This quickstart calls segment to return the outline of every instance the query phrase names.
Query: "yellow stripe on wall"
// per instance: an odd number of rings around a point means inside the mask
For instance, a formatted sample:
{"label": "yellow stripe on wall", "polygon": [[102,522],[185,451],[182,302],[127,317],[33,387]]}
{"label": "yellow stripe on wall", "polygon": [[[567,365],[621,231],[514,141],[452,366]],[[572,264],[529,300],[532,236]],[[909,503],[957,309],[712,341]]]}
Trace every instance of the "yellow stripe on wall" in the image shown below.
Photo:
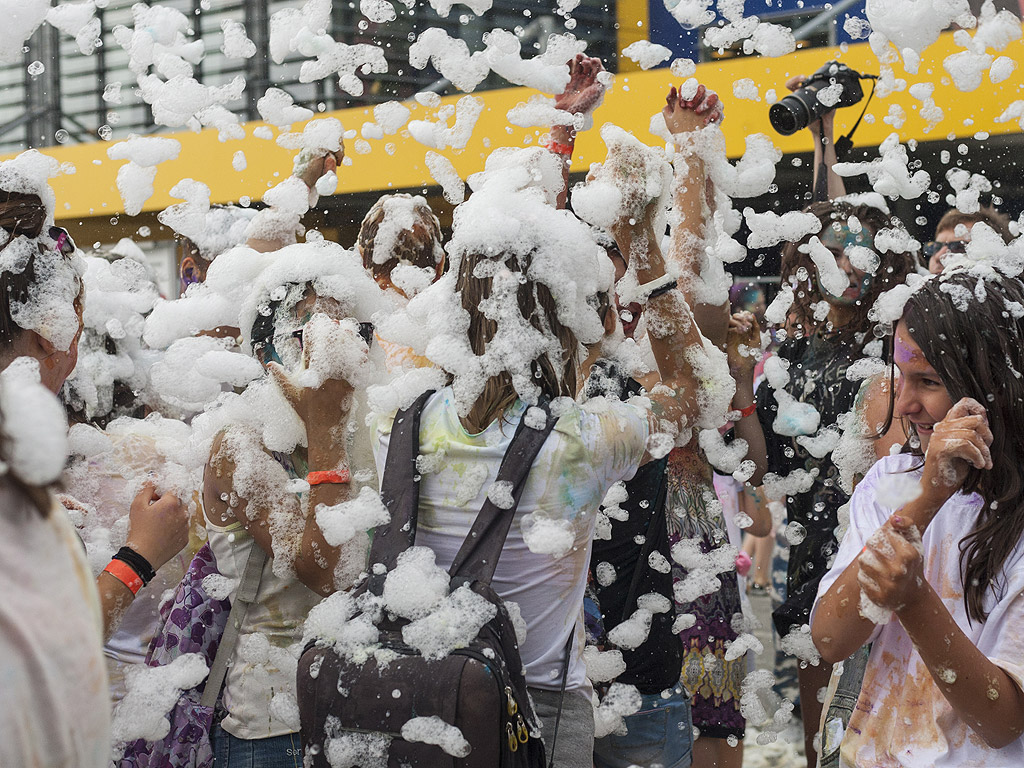
{"label": "yellow stripe on wall", "polygon": [[[723,95],[726,106],[725,134],[730,158],[742,155],[748,134],[766,133],[784,153],[810,152],[812,139],[806,130],[790,137],[779,136],[770,128],[764,94],[770,87],[784,95],[784,84],[791,75],[813,72],[826,60],[837,57],[862,72],[877,72],[877,60],[866,44],[855,44],[845,52],[821,48],[802,50],[782,58],[745,57],[701,64],[697,74],[700,80]],[[995,86],[986,79],[980,89],[966,95],[955,88],[940,65],[945,57],[959,49],[947,33],[924,54],[918,77],[896,72],[911,84],[920,81],[935,82],[934,100],[946,112],[944,121],[929,132],[919,113],[921,103],[905,91],[871,103],[874,122],[863,122],[856,137],[857,146],[876,146],[895,129],[881,121],[892,104],[899,104],[908,117],[899,132],[901,140],[928,141],[970,137],[980,130],[995,135],[1020,133],[1018,122],[996,123],[994,119],[1023,94],[1024,71],[1018,69],[1011,78]],[[154,196],[144,205],[144,211],[157,211],[176,201],[167,192],[179,180],[189,176],[210,185],[213,202],[234,202],[246,195],[255,200],[291,170],[291,153],[252,133],[261,123],[248,123],[245,139],[221,143],[213,130],[167,134],[183,143],[180,158],[158,165]],[[658,110],[673,79],[667,68],[641,72],[620,73],[595,116],[595,129],[580,135],[572,168],[579,172],[604,159],[605,150],[597,129],[605,122],[616,123],[652,145],[661,141],[648,132],[650,118]],[[107,142],[52,147],[44,150],[62,163],[72,163],[77,171],[52,181],[58,200],[57,220],[112,216],[124,210],[116,188],[116,173],[123,162],[106,158]],[[428,149],[404,133],[371,141],[371,153],[356,154],[354,140],[346,146],[352,163],[340,172],[338,194],[436,186],[423,161]],[[463,179],[483,168],[485,158],[495,147],[534,145],[544,131],[508,126],[506,111],[536,93],[523,87],[475,93],[486,105],[465,150],[444,150]],[[740,78],[753,78],[762,96],[760,103],[735,99],[732,95],[733,83]],[[340,119],[346,128],[357,129],[372,118],[372,110],[360,108],[327,113]],[[836,131],[845,133],[860,113],[860,106],[839,111]],[[1024,42],[1017,41],[1000,53],[1024,61]],[[232,169],[232,156],[240,149],[246,154],[247,168],[239,173]],[[434,112],[411,102],[412,119],[432,119]],[[454,104],[460,96],[444,97],[443,104]]]}

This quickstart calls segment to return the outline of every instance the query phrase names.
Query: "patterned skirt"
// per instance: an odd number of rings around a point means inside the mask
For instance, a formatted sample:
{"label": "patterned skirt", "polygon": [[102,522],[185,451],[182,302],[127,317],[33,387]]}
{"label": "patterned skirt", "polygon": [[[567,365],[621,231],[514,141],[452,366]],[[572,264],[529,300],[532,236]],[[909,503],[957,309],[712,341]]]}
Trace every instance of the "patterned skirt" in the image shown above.
{"label": "patterned skirt", "polygon": [[[735,627],[737,614],[742,615],[736,571],[732,570],[718,575],[722,585],[719,590],[689,603],[676,602],[677,614],[692,614],[696,620],[693,626],[679,633],[685,647],[681,680],[691,694],[693,724],[698,727],[702,737],[743,739],[746,722],[740,712],[741,685],[747,671],[746,655],[730,662],[725,659],[726,645],[738,637]],[[683,539],[696,539],[705,554],[729,541],[721,505],[715,494],[710,466],[701,454],[687,447],[673,450],[669,457],[668,472],[668,526],[671,545]],[[683,581],[687,574],[686,570],[673,560],[673,582]]]}

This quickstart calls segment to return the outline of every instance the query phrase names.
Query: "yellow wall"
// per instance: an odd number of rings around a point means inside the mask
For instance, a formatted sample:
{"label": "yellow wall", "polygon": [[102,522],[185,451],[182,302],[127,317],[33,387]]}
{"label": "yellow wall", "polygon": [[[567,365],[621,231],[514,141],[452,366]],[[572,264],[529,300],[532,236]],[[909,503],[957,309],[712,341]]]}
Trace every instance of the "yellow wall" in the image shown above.
{"label": "yellow wall", "polygon": [[[998,124],[993,121],[1021,93],[1024,76],[1019,68],[1008,81],[994,87],[987,79],[982,87],[969,95],[957,91],[940,65],[945,56],[958,49],[947,33],[925,54],[918,77],[905,75],[910,83],[925,81],[936,83],[934,99],[947,115],[942,123],[929,134],[917,113],[920,103],[906,92],[873,102],[870,113],[877,117],[874,123],[862,123],[856,138],[858,145],[877,145],[894,129],[881,121],[891,103],[899,103],[909,117],[900,132],[901,139],[936,140],[973,136],[978,130],[995,134],[1018,133],[1017,122]],[[251,134],[260,123],[249,123],[243,140],[220,143],[215,131],[169,134],[183,144],[179,159],[159,165],[155,195],[145,204],[144,211],[157,211],[176,201],[167,192],[181,177],[197,178],[210,186],[213,202],[231,202],[245,195],[255,200],[291,168],[290,153]],[[847,50],[807,49],[779,59],[744,57],[699,65],[698,77],[726,98],[727,116],[724,126],[729,154],[734,157],[743,153],[745,135],[766,132],[785,153],[809,151],[810,137],[806,130],[793,137],[778,136],[769,127],[766,104],[732,98],[732,83],[739,78],[753,78],[762,93],[773,87],[782,94],[785,81],[794,74],[811,72],[831,57],[838,57],[857,70],[877,73],[877,61],[866,44],[850,45]],[[61,146],[43,150],[63,162],[73,163],[78,172],[52,181],[58,200],[57,218],[64,221],[118,215],[123,207],[115,185],[116,171],[124,163],[106,158],[107,142]],[[398,135],[371,142],[372,152],[362,155],[354,153],[354,142],[347,142],[353,164],[343,169],[338,194],[435,185],[422,161],[427,148],[408,137]],[[596,127],[609,120],[631,131],[647,143],[659,142],[646,129],[673,78],[667,68],[643,72],[620,73],[595,118]],[[516,88],[475,93],[487,104],[465,151],[445,150],[463,178],[482,168],[487,153],[494,147],[535,143],[541,131],[508,128],[505,113],[532,93],[528,89]],[[603,158],[604,148],[596,129],[580,136],[572,170],[581,171]],[[372,118],[372,110],[359,108],[328,113],[340,119],[347,129],[357,129]],[[836,127],[842,132],[859,114],[860,106],[840,111]],[[240,173],[232,169],[232,157],[238,149],[246,153],[248,167]],[[1002,53],[1024,61],[1024,43],[1017,41]],[[434,113],[412,102],[413,119],[429,118]],[[452,103],[460,97],[446,97],[443,103]]]}

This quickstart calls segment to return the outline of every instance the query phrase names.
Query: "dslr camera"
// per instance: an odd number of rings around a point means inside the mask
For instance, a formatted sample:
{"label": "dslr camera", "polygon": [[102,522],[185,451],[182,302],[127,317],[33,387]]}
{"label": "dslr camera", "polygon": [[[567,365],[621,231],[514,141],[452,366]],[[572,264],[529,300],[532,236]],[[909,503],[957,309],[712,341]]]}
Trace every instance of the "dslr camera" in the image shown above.
{"label": "dslr camera", "polygon": [[[811,123],[837,108],[853,106],[862,100],[864,93],[859,80],[870,78],[862,75],[844,64],[831,60],[806,79],[800,88],[772,105],[769,110],[769,119],[773,128],[782,135],[791,135],[806,127]],[[818,98],[820,91],[837,83],[842,86],[838,101],[827,105]]]}

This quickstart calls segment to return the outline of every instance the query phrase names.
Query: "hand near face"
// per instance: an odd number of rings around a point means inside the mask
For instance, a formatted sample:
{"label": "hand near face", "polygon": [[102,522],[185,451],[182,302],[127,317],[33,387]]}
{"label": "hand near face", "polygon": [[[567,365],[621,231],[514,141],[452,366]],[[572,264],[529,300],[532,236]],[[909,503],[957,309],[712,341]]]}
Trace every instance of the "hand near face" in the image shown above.
{"label": "hand near face", "polygon": [[922,486],[924,493],[947,499],[960,489],[970,469],[991,470],[993,465],[990,449],[993,439],[985,408],[973,398],[963,398],[949,410],[944,418],[935,425],[927,446]]}

